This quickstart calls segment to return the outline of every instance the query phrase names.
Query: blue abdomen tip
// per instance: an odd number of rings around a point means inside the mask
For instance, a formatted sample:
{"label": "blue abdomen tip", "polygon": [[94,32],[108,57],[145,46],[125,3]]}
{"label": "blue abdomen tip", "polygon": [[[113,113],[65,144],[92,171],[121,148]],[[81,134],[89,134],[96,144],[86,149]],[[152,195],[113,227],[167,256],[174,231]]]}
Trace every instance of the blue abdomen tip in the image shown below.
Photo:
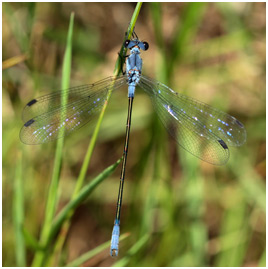
{"label": "blue abdomen tip", "polygon": [[118,256],[119,248],[119,240],[120,232],[120,228],[119,224],[115,224],[113,228],[111,242],[110,255],[113,256]]}

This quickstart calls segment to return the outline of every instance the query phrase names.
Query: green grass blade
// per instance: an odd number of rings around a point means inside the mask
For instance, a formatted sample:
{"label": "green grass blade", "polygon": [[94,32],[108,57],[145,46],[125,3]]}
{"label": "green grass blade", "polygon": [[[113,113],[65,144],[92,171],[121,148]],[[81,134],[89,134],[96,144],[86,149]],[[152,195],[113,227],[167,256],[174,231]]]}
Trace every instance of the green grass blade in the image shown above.
{"label": "green grass blade", "polygon": [[[62,158],[62,154],[64,139],[59,139],[57,142],[56,152],[53,172],[52,179],[50,184],[47,202],[46,208],[45,217],[43,228],[41,234],[40,241],[41,245],[47,246],[48,237],[50,233],[51,225],[55,212],[57,202],[58,188],[60,173]],[[70,21],[67,39],[67,43],[64,58],[63,64],[62,81],[62,89],[68,89],[69,87],[71,68],[71,63],[72,39],[74,19],[74,14],[72,13],[70,17]],[[35,256],[33,262],[33,266],[40,266],[44,263],[45,253],[38,251]],[[66,98],[61,100],[62,104],[63,105],[67,103],[67,95]]]}
{"label": "green grass blade", "polygon": [[162,25],[162,18],[161,16],[162,12],[161,7],[161,3],[151,3],[150,8],[151,6],[151,11],[152,17],[154,24],[154,31],[157,45],[160,51],[161,57],[162,58],[160,62],[162,62],[156,67],[156,71],[159,75],[158,79],[163,82],[167,82],[168,77],[167,76],[168,64],[169,62],[164,40],[163,36]]}
{"label": "green grass blade", "polygon": [[258,266],[261,267],[266,267],[266,249],[265,249],[262,254],[261,258],[260,258]]}
{"label": "green grass blade", "polygon": [[121,259],[112,266],[115,267],[126,267],[129,262],[131,257],[135,255],[147,242],[150,239],[150,235],[149,234],[145,234],[130,248],[125,257]]}
{"label": "green grass blade", "polygon": [[[87,170],[87,169],[89,165],[99,132],[103,117],[107,107],[111,93],[107,96],[107,101],[105,105],[104,105],[95,128],[88,148],[82,167],[78,178],[73,196],[74,197],[75,197],[81,188],[83,184]],[[137,18],[142,4],[138,3],[134,12],[127,32],[128,32],[127,38],[130,38],[131,36],[136,23]],[[121,66],[120,62],[122,58],[125,54],[124,53],[126,50],[122,44],[122,46],[120,52],[118,58],[116,62],[114,73],[115,77],[119,75],[121,71]]]}
{"label": "green grass blade", "polygon": [[74,209],[86,199],[89,195],[101,182],[112,174],[117,167],[119,163],[120,163],[122,158],[120,158],[117,162],[107,168],[95,178],[92,180],[86,185],[85,185],[75,198],[68,203],[61,211],[57,216],[55,220],[52,225],[50,236],[51,240],[55,234],[59,229],[64,221]]}
{"label": "green grass blade", "polygon": [[[100,245],[92,250],[89,251],[85,253],[78,258],[66,265],[66,267],[76,267],[80,266],[85,262],[92,258],[93,257],[97,255],[106,249],[110,247],[110,240]],[[121,242],[128,237],[129,237],[130,234],[129,233],[125,233],[120,236],[120,242]]]}
{"label": "green grass blade", "polygon": [[36,250],[40,250],[44,251],[46,249],[40,245],[39,244],[39,243],[35,237],[24,227],[23,230],[23,235],[25,240],[25,244],[33,250],[36,251]]}
{"label": "green grass blade", "polygon": [[194,266],[205,266],[206,262],[206,250],[204,247],[208,239],[208,233],[207,228],[204,222],[202,217],[204,213],[204,206],[205,202],[204,191],[204,185],[202,175],[200,174],[199,163],[197,159],[189,154],[185,155],[182,161],[183,172],[185,183],[185,205],[189,219],[193,220],[188,223],[189,227],[188,228],[189,244],[192,250],[193,262]]}
{"label": "green grass blade", "polygon": [[181,56],[182,56],[187,45],[192,43],[192,40],[196,34],[199,27],[201,21],[204,15],[205,8],[207,4],[201,2],[199,3],[190,3],[188,4],[184,13],[183,23],[182,25],[178,24],[175,35],[169,61],[169,67],[167,71],[168,78],[172,75],[174,66],[175,63],[179,61]]}
{"label": "green grass blade", "polygon": [[164,50],[164,41],[162,29],[161,5],[161,3],[157,2],[153,3],[151,3],[150,8],[151,8],[151,12],[154,25],[154,33],[156,38],[156,42],[158,46],[161,50]]}
{"label": "green grass blade", "polygon": [[16,266],[21,267],[22,267],[26,266],[25,245],[23,233],[24,211],[24,197],[22,179],[22,161],[21,154],[20,154],[17,162],[15,174],[14,186],[13,207],[13,220],[15,228],[15,239],[16,243],[15,246],[16,262]]}

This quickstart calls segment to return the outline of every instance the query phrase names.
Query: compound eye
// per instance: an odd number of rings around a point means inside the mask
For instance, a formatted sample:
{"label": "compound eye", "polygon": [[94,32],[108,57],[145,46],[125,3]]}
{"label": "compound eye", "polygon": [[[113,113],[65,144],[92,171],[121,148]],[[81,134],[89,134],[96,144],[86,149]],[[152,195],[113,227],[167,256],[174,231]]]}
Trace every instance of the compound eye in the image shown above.
{"label": "compound eye", "polygon": [[147,49],[148,51],[149,46],[150,45],[146,42],[143,42],[145,52]]}
{"label": "compound eye", "polygon": [[128,48],[128,46],[130,42],[130,40],[126,40],[124,43],[124,47],[127,48]]}

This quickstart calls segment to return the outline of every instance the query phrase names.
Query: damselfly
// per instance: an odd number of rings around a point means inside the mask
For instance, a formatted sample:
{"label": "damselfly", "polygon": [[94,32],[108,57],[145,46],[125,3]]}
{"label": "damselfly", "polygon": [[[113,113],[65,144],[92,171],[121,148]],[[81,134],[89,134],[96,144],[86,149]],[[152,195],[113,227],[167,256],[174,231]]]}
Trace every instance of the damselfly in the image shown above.
{"label": "damselfly", "polygon": [[[235,118],[204,103],[198,101],[176,92],[165,85],[141,74],[142,66],[142,60],[140,56],[140,50],[146,50],[150,47],[147,42],[141,42],[135,34],[133,40],[125,40],[124,47],[130,50],[130,54],[126,60],[126,74],[118,77],[109,77],[96,83],[72,88],[68,91],[60,91],[31,100],[25,107],[23,111],[23,115],[24,125],[20,132],[21,141],[26,144],[39,144],[52,141],[69,134],[83,126],[95,117],[101,110],[108,97],[109,91],[113,91],[118,89],[124,85],[128,84],[128,111],[125,141],[116,213],[112,235],[110,252],[112,256],[117,256],[119,251],[120,217],[122,203],[123,191],[131,122],[132,107],[136,88],[138,86],[144,90],[150,97],[154,108],[163,124],[167,130],[180,146],[195,156],[209,163],[216,165],[223,165],[229,160],[229,151],[228,146],[241,146],[246,140],[246,132],[242,123]],[[61,98],[68,100],[66,104],[62,106]]]}

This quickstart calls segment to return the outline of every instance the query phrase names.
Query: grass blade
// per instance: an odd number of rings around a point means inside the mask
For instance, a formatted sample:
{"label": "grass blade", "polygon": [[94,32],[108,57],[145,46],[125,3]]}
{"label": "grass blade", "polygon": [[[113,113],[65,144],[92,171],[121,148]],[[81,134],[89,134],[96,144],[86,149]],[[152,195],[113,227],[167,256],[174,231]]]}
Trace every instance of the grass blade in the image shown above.
{"label": "grass blade", "polygon": [[24,227],[23,230],[23,234],[25,242],[26,245],[31,249],[35,251],[37,250],[41,250],[43,251],[45,250],[44,247],[40,246],[39,243],[35,237]]}
{"label": "grass blade", "polygon": [[[104,250],[110,247],[110,240],[100,245],[94,249],[87,252],[82,255],[78,258],[66,265],[66,267],[77,267],[82,265],[82,264],[90,259],[95,256],[102,252]],[[128,233],[126,233],[120,236],[120,242],[127,238],[130,234]]]}
{"label": "grass blade", "polygon": [[145,234],[133,245],[127,253],[127,255],[123,258],[114,264],[113,263],[113,267],[125,267],[129,262],[131,257],[137,253],[147,242],[149,240],[150,236],[149,234]]}
{"label": "grass blade", "polygon": [[[57,202],[58,188],[62,158],[62,154],[64,139],[59,139],[57,142],[56,153],[55,157],[53,173],[52,178],[49,189],[46,208],[45,217],[43,228],[41,234],[40,241],[41,245],[47,246],[48,237],[50,233],[51,225],[55,212]],[[72,39],[74,19],[74,14],[72,13],[70,18],[69,31],[68,29],[67,43],[64,58],[63,64],[62,81],[62,89],[68,89],[69,85],[71,69],[71,59],[72,43]],[[45,257],[45,253],[38,251],[35,256],[33,262],[33,266],[42,266]],[[65,99],[66,100],[62,100],[62,105],[66,104],[67,100],[67,95]]]}
{"label": "grass blade", "polygon": [[[110,95],[108,95],[106,104],[104,105],[95,128],[88,148],[82,167],[78,178],[73,196],[73,199],[77,194],[78,192],[81,188],[83,184],[88,166],[89,166],[90,160],[92,156],[93,150],[95,146],[101,123],[102,123],[103,117],[107,107],[107,105],[109,101]],[[134,12],[128,29],[128,33],[127,38],[130,38],[134,29],[137,18],[141,7],[141,3],[138,3],[136,8]],[[118,76],[120,74],[121,70],[121,59],[124,58],[126,50],[124,46],[122,45],[118,58],[116,62],[114,73],[114,76]]]}
{"label": "grass blade", "polygon": [[16,242],[15,246],[16,262],[16,266],[22,267],[26,266],[25,245],[23,233],[24,211],[24,197],[22,179],[22,161],[21,154],[20,154],[17,162],[16,169],[16,173],[14,183],[13,209],[13,220],[15,228],[15,238]]}
{"label": "grass blade", "polygon": [[51,240],[55,234],[59,229],[64,221],[74,209],[86,199],[89,195],[101,182],[112,174],[117,167],[120,162],[121,162],[121,157],[117,162],[107,168],[95,178],[92,180],[86,185],[85,185],[75,198],[68,203],[61,211],[57,216],[55,220],[52,225],[50,236]]}
{"label": "grass blade", "polygon": [[26,54],[20,54],[22,55],[15,56],[8,59],[4,61],[3,60],[2,66],[2,70],[10,68],[16,65],[25,61],[28,57],[28,55]]}
{"label": "grass blade", "polygon": [[168,69],[167,74],[168,79],[172,75],[175,63],[179,61],[183,54],[187,44],[191,44],[192,40],[196,34],[201,21],[204,15],[205,8],[207,4],[205,3],[189,3],[185,11],[183,20],[183,24],[177,23],[177,27],[170,56]]}

